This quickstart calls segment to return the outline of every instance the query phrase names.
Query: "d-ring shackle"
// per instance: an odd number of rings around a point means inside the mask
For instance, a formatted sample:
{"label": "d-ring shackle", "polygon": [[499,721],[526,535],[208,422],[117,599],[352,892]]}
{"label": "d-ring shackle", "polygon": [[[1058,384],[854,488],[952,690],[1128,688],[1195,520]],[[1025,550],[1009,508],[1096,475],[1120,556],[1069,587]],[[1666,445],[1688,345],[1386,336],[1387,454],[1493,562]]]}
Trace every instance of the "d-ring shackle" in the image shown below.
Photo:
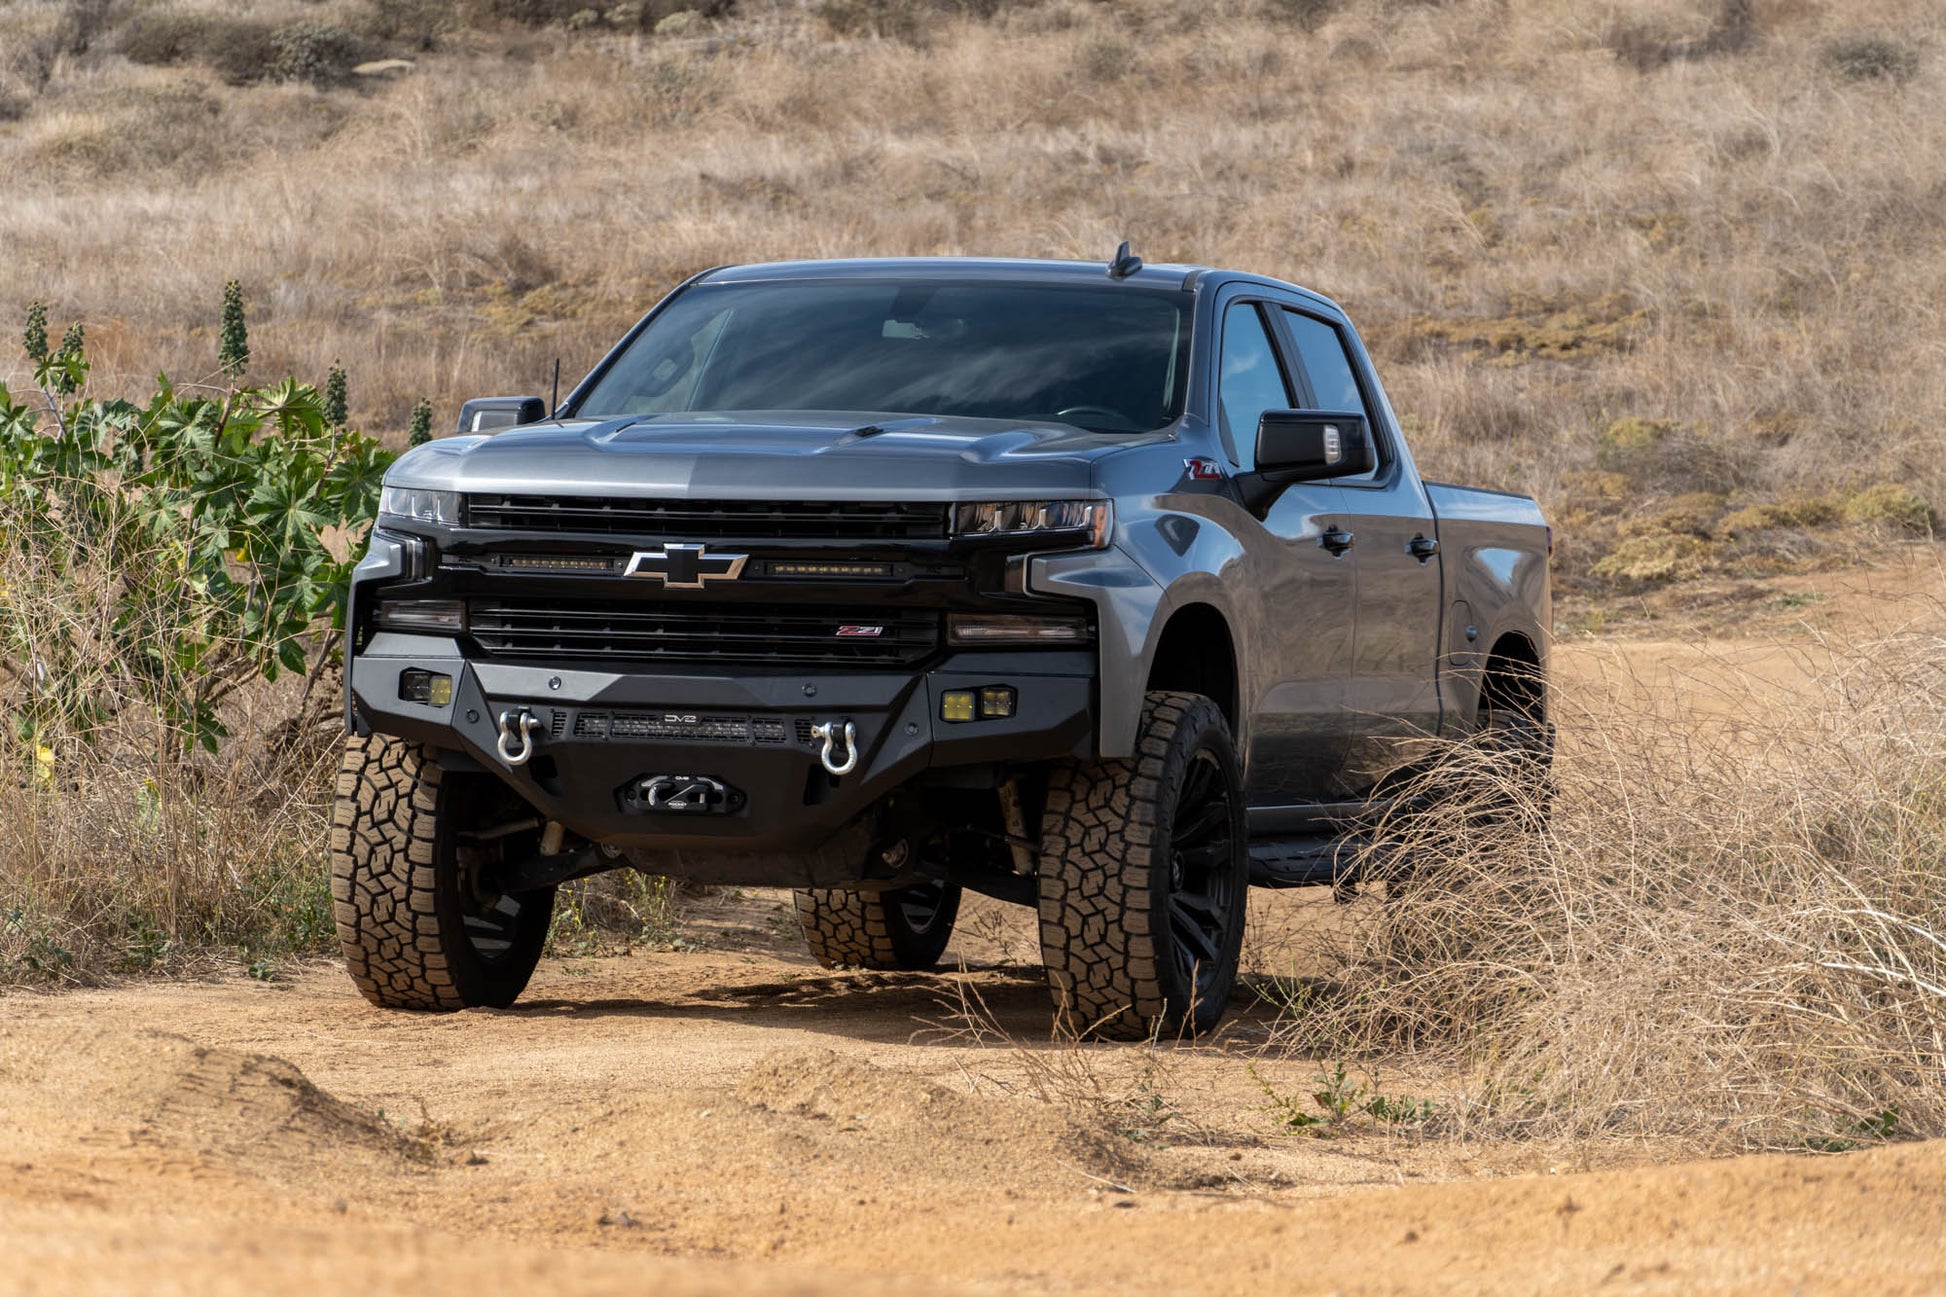
{"label": "d-ring shackle", "polygon": [[[822,740],[820,759],[822,765],[832,776],[842,776],[852,771],[857,764],[858,754],[855,725],[849,721],[842,722],[842,732],[839,728],[841,722],[829,721],[812,726],[811,732],[814,737]],[[846,753],[842,763],[834,762],[834,747],[841,737]]]}
{"label": "d-ring shackle", "polygon": [[511,767],[522,766],[532,757],[535,747],[530,734],[541,722],[529,711],[523,707],[518,712],[504,711],[499,714],[497,750],[499,757]]}

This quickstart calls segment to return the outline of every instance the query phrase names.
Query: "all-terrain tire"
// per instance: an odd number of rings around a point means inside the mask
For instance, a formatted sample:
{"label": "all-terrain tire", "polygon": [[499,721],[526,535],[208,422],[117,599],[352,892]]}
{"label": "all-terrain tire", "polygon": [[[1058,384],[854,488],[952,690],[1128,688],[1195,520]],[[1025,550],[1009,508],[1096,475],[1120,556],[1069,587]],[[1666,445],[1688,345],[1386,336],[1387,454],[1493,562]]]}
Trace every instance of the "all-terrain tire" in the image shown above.
{"label": "all-terrain tire", "polygon": [[555,894],[552,887],[501,898],[473,894],[470,875],[477,869],[478,852],[458,841],[463,830],[484,824],[514,796],[489,775],[445,773],[422,747],[386,736],[350,737],[341,761],[330,837],[334,918],[350,976],[368,1000],[380,1007],[448,1011],[477,1006],[507,1007],[519,996],[534,971],[546,938]]}
{"label": "all-terrain tire", "polygon": [[961,888],[955,884],[928,883],[894,891],[874,893],[833,889],[798,889],[794,894],[797,917],[811,954],[826,968],[851,967],[879,970],[914,970],[935,967],[951,937],[961,898]]}
{"label": "all-terrain tire", "polygon": [[1247,839],[1239,768],[1228,724],[1215,702],[1199,694],[1155,691],[1146,696],[1134,759],[1072,763],[1051,776],[1041,828],[1038,907],[1042,954],[1058,1022],[1077,1032],[1120,1039],[1211,1030],[1220,1019],[1234,986],[1240,955],[1248,881]]}

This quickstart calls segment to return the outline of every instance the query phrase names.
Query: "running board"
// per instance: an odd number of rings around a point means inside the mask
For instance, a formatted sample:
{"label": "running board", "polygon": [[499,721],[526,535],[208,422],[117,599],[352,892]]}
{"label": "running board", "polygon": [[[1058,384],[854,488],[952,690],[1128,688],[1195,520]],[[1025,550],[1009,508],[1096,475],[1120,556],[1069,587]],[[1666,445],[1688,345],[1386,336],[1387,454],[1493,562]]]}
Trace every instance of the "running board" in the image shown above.
{"label": "running board", "polygon": [[1271,888],[1314,886],[1355,887],[1355,855],[1364,839],[1349,835],[1315,835],[1253,841],[1249,846],[1251,886]]}

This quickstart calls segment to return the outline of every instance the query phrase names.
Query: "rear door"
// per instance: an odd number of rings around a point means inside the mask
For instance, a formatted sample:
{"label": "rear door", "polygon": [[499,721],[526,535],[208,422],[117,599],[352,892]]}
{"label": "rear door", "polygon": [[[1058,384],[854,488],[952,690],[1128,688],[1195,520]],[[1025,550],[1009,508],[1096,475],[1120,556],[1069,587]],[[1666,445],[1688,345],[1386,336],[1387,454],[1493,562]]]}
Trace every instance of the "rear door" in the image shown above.
{"label": "rear door", "polygon": [[[1247,798],[1251,807],[1302,805],[1341,797],[1346,748],[1353,737],[1348,720],[1353,668],[1356,561],[1349,550],[1329,548],[1322,540],[1342,526],[1344,494],[1329,483],[1298,483],[1283,491],[1260,521],[1240,521],[1246,543],[1244,585],[1251,595],[1241,630],[1248,638],[1242,657],[1250,676],[1243,683],[1243,703],[1250,713],[1246,757]],[[1226,450],[1239,472],[1253,472],[1257,424],[1264,410],[1294,408],[1300,388],[1282,347],[1275,303],[1238,295],[1222,305],[1216,418]]]}
{"label": "rear door", "polygon": [[1346,790],[1359,796],[1372,790],[1388,773],[1410,762],[1439,724],[1441,708],[1437,669],[1442,588],[1434,512],[1419,476],[1402,451],[1397,434],[1360,358],[1361,351],[1340,325],[1322,314],[1284,305],[1278,316],[1316,408],[1364,412],[1379,450],[1379,463],[1371,474],[1337,480],[1342,494],[1343,528],[1353,534],[1358,561],[1357,604],[1351,698],[1351,735],[1345,767]]}

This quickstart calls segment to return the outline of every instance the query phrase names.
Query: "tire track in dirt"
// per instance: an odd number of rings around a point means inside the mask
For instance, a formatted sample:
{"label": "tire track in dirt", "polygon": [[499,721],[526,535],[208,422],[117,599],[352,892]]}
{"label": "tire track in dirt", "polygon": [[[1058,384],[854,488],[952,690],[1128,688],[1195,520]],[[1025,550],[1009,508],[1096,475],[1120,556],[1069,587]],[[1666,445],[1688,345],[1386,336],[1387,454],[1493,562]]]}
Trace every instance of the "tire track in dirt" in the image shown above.
{"label": "tire track in dirt", "polygon": [[[1927,1291],[1946,1282],[1946,1147],[1908,1145],[1840,1158],[1770,1158],[1547,1175],[1548,1150],[1269,1136],[1247,1093],[1248,1039],[1176,1052],[1158,1083],[1171,1117],[1145,1134],[1135,1112],[1042,1103],[1021,1050],[1090,1075],[1049,1045],[975,1044],[946,1020],[958,979],[943,975],[813,975],[800,956],[754,950],[544,964],[531,1007],[420,1018],[371,1010],[334,967],[308,971],[282,990],[240,979],[12,999],[0,1044],[0,1221],[0,1292],[455,1292],[513,1279],[559,1291],[926,1291],[926,1283],[986,1291],[1512,1292],[1591,1288],[1625,1291]],[[989,1023],[1027,1042],[1043,1004],[1031,970],[982,968],[965,975],[991,1008]],[[1141,1050],[1100,1050],[1092,1083],[1115,1094]]]}

